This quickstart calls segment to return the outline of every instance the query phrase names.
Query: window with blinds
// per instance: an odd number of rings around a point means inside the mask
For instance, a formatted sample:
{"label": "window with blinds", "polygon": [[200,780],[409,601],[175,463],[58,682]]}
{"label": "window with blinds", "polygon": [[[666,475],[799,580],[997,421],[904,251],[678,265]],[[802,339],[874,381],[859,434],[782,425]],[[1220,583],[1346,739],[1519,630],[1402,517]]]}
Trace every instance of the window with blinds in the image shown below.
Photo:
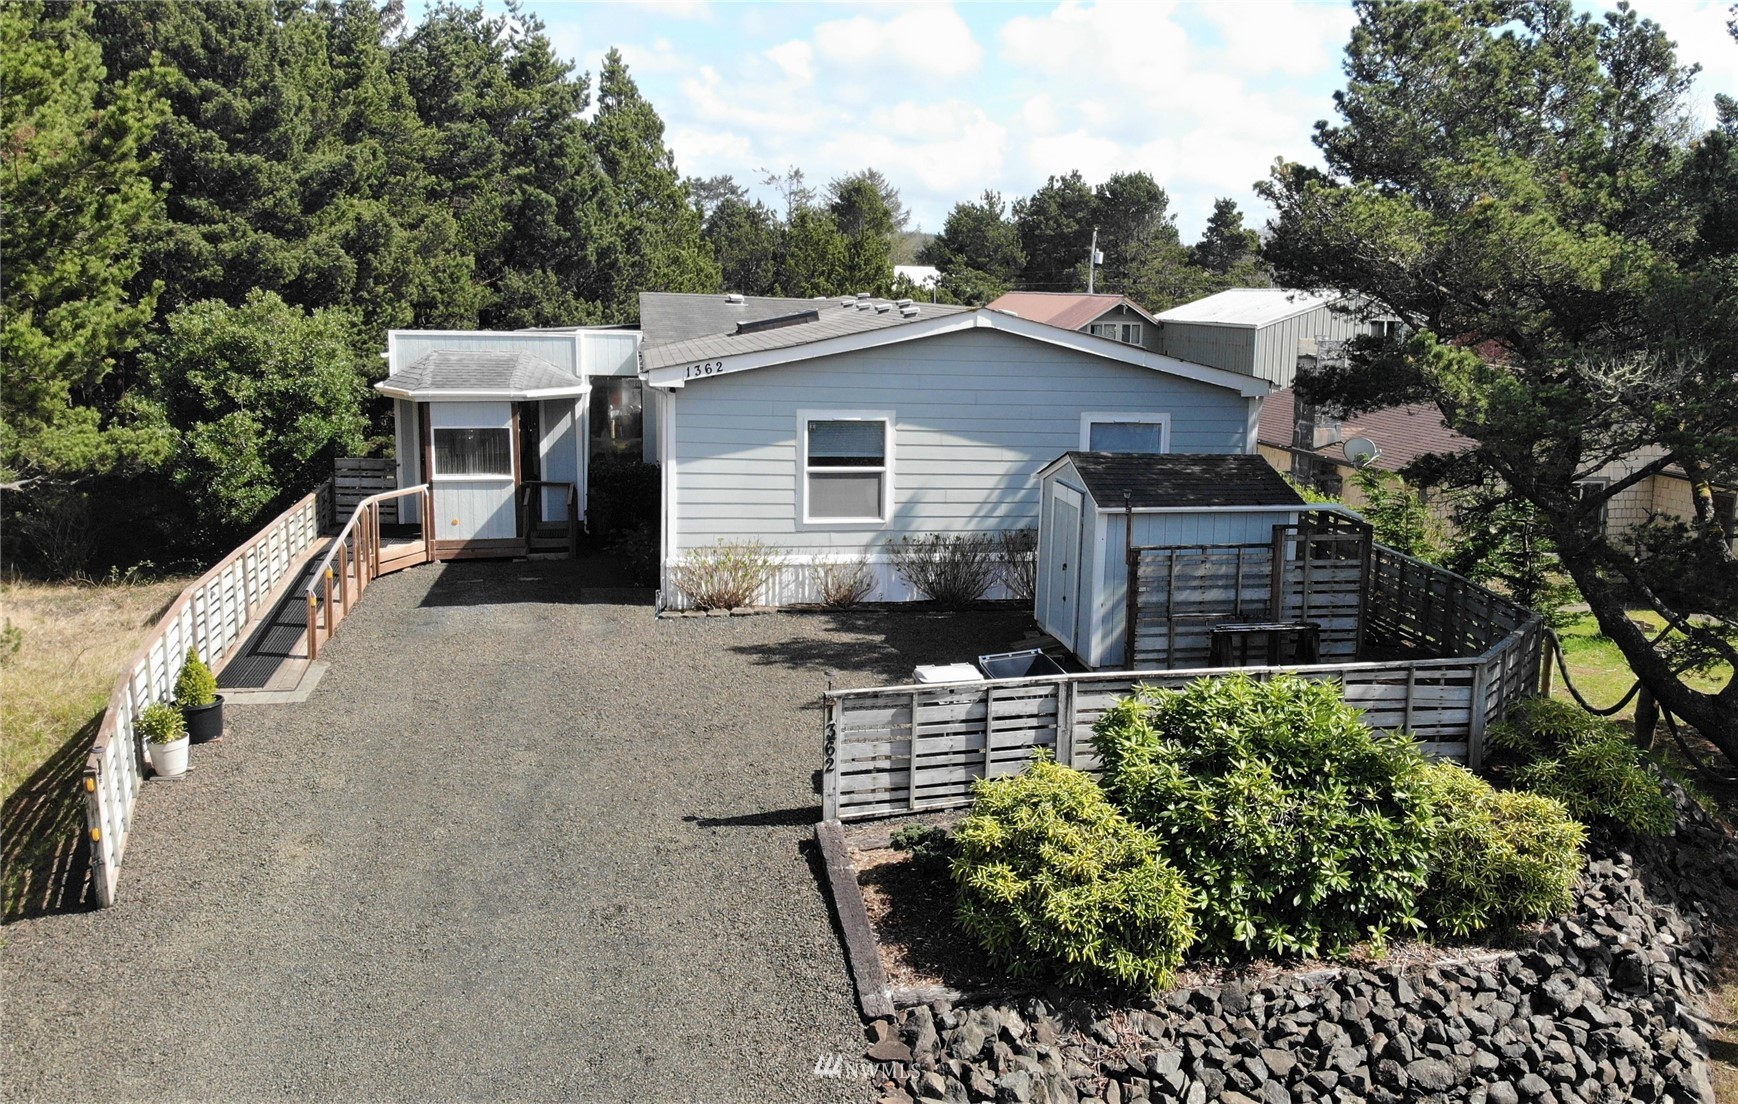
{"label": "window with blinds", "polygon": [[806,419],[804,439],[804,474],[806,486],[806,520],[833,521],[885,521],[887,494],[887,442],[889,422],[884,419]]}
{"label": "window with blinds", "polygon": [[508,428],[437,428],[433,430],[434,474],[438,476],[512,476],[511,434]]}

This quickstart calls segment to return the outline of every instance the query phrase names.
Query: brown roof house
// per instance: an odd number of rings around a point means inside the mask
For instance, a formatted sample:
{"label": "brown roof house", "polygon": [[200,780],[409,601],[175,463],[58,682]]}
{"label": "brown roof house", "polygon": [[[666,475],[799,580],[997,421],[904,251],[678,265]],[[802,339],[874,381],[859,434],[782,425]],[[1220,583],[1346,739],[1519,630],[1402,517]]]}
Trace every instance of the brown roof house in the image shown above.
{"label": "brown roof house", "polygon": [[1137,346],[1153,352],[1160,351],[1160,325],[1157,318],[1136,303],[1122,295],[1015,291],[1007,293],[988,304],[988,308],[1049,325],[1081,332]]}

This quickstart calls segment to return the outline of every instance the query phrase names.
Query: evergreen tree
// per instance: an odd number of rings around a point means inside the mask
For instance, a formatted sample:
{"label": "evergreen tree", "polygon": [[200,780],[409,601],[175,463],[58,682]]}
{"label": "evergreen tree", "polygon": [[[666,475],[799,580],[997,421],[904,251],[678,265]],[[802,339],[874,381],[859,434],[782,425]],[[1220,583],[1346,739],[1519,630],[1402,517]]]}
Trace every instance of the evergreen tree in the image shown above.
{"label": "evergreen tree", "polygon": [[0,4],[0,130],[5,140],[0,149],[0,361],[4,364],[0,432],[0,477],[15,490],[46,478],[64,481],[131,462],[160,461],[166,445],[161,436],[115,424],[109,376],[118,358],[137,342],[151,317],[159,288],[150,280],[134,282],[142,267],[145,244],[161,225],[162,197],[150,180],[146,143],[167,112],[155,89],[162,74],[146,70],[107,81],[88,5]]}
{"label": "evergreen tree", "polygon": [[1063,176],[1052,176],[1034,195],[1014,201],[1013,214],[1025,260],[1020,283],[1026,289],[1044,291],[1084,291],[1087,261],[1097,209],[1096,195],[1077,169]]}
{"label": "evergreen tree", "polygon": [[[886,211],[890,227],[888,231],[890,236],[904,233],[910,221],[910,209],[903,203],[899,189],[878,170],[872,167],[837,178],[829,183],[827,194],[829,208],[837,208],[851,186],[859,182],[865,182],[874,189]],[[849,234],[854,232],[852,228],[843,224],[840,228]]]}
{"label": "evergreen tree", "polygon": [[1007,217],[1005,201],[998,193],[987,189],[977,202],[959,202],[950,211],[940,233],[919,254],[919,263],[935,266],[942,271],[944,284],[952,295],[963,301],[990,301],[1012,288],[1021,276],[1025,260],[1017,226]]}
{"label": "evergreen tree", "polygon": [[856,291],[844,281],[849,244],[829,213],[811,207],[797,209],[784,230],[778,281],[779,294],[796,297],[829,296]]}
{"label": "evergreen tree", "polygon": [[[1738,271],[1721,213],[1705,207],[1738,185],[1738,160],[1715,152],[1732,136],[1726,127],[1689,148],[1683,132],[1683,97],[1691,80],[1659,27],[1624,9],[1595,20],[1560,0],[1505,5],[1465,2],[1361,3],[1347,58],[1348,87],[1335,98],[1340,121],[1316,126],[1326,171],[1282,163],[1262,189],[1279,213],[1265,254],[1288,285],[1356,290],[1415,329],[1410,342],[1355,341],[1345,366],[1311,377],[1305,398],[1350,410],[1425,401],[1474,444],[1447,472],[1466,485],[1499,481],[1530,507],[1601,627],[1658,700],[1738,760],[1738,678],[1711,694],[1686,685],[1680,665],[1712,658],[1738,664],[1738,566],[1711,504],[1710,482],[1738,475]],[[1691,526],[1611,538],[1600,519],[1606,503],[1672,464],[1687,473],[1700,503]],[[1657,645],[1626,615],[1633,600],[1659,611],[1683,642]],[[1599,488],[1584,484],[1616,463],[1621,474]]]}
{"label": "evergreen tree", "polygon": [[608,240],[613,249],[602,255],[601,303],[606,317],[623,320],[637,315],[639,291],[702,292],[717,290],[721,272],[701,236],[701,220],[678,174],[673,155],[663,143],[664,125],[651,104],[642,97],[618,51],[611,49],[599,74],[597,114],[587,130],[587,139],[608,183],[604,203],[612,223]]}
{"label": "evergreen tree", "polygon": [[771,295],[777,292],[782,229],[773,210],[761,202],[750,202],[744,198],[728,197],[713,208],[705,223],[704,236],[713,249],[721,271],[721,281],[723,289],[750,295]]}
{"label": "evergreen tree", "polygon": [[[1243,216],[1234,200],[1227,198],[1215,199],[1213,210],[1201,238],[1191,249],[1191,261],[1198,267],[1221,277],[1232,277],[1241,272],[1253,272],[1260,245],[1259,234],[1243,226]],[[1251,286],[1246,283],[1234,286]]]}
{"label": "evergreen tree", "polygon": [[846,243],[838,279],[842,291],[884,294],[890,289],[893,275],[890,250],[893,221],[882,192],[866,172],[836,183],[827,211]]}

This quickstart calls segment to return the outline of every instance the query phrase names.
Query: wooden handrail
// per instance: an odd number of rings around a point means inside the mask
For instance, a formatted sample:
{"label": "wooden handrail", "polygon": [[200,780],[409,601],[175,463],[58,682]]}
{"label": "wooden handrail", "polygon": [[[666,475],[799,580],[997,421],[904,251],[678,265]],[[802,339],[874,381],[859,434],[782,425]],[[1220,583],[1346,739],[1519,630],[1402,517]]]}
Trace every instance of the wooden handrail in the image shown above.
{"label": "wooden handrail", "polygon": [[[317,660],[322,641],[330,639],[343,617],[347,615],[372,580],[380,575],[381,503],[397,499],[420,495],[423,536],[423,556],[407,562],[394,558],[392,570],[433,560],[431,488],[427,483],[381,492],[361,500],[310,577],[305,592],[307,609],[306,632],[307,659]],[[333,594],[335,584],[338,594],[335,606]]]}

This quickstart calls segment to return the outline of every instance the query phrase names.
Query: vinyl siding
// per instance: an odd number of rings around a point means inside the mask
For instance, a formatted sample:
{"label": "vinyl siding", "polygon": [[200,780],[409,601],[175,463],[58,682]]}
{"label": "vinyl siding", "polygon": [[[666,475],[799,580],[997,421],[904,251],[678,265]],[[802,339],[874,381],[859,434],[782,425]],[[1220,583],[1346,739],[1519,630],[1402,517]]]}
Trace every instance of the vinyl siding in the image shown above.
{"label": "vinyl siding", "polygon": [[1164,355],[1263,378],[1278,388],[1290,386],[1295,376],[1299,342],[1307,339],[1346,340],[1362,331],[1365,324],[1352,316],[1335,312],[1325,305],[1292,318],[1256,329],[1197,323],[1169,322],[1164,324],[1162,340]]}
{"label": "vinyl siding", "polygon": [[[1039,467],[1078,446],[1082,411],[1161,411],[1171,414],[1170,452],[1242,453],[1248,428],[1245,400],[1229,390],[1000,333],[976,330],[901,345],[709,379],[676,392],[674,407],[679,550],[753,539],[793,552],[867,552],[896,535],[988,531],[1037,525],[1039,493],[1035,475]],[[797,417],[800,410],[893,411],[893,518],[885,524],[801,524],[798,503]]]}

